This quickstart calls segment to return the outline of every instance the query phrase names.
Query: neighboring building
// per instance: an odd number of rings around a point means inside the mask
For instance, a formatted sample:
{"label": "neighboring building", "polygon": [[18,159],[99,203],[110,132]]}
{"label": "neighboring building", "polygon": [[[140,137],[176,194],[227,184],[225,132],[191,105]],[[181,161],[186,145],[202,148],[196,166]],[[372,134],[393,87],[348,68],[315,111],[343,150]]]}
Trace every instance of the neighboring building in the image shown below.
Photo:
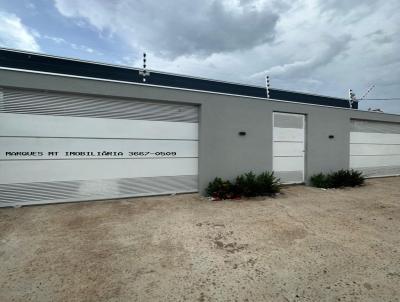
{"label": "neighboring building", "polygon": [[162,73],[151,71],[144,83],[139,69],[127,68],[2,49],[0,56],[0,206],[5,206],[190,192],[203,192],[208,182],[217,176],[230,179],[243,172],[273,170],[286,183],[303,183],[314,173],[350,168],[362,170],[367,176],[400,175],[400,116],[382,113],[358,111],[356,102],[350,110],[349,100],[274,89],[270,89],[270,99],[266,98],[265,88]]}

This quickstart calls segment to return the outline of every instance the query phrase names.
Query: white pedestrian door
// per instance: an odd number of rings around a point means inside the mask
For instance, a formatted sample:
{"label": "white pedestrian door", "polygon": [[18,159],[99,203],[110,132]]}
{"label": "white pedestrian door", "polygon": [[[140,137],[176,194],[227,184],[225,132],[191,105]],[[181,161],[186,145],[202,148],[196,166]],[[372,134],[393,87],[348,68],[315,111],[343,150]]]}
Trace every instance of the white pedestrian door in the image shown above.
{"label": "white pedestrian door", "polygon": [[273,170],[276,176],[280,178],[282,183],[304,183],[305,151],[305,115],[273,112]]}

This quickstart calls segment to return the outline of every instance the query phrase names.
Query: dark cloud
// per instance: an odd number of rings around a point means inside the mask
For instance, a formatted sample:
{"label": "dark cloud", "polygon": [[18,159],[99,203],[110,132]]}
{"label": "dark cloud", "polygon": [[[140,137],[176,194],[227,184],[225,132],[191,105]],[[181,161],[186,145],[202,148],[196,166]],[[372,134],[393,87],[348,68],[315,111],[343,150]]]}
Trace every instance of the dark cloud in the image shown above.
{"label": "dark cloud", "polygon": [[382,30],[380,29],[366,35],[366,37],[370,38],[373,41],[377,43],[382,44],[390,43],[394,41],[394,35],[387,34]]}
{"label": "dark cloud", "polygon": [[379,1],[373,0],[361,0],[363,1],[357,0],[321,0],[323,1],[319,1],[319,5],[322,10],[332,10],[337,11],[341,13],[351,13],[356,9],[362,7],[369,9],[367,10],[372,10],[376,7],[375,6],[379,5]]}
{"label": "dark cloud", "polygon": [[293,62],[289,62],[282,65],[277,65],[272,67],[267,70],[254,74],[253,77],[258,75],[267,74],[272,76],[289,78],[292,77],[303,77],[315,73],[317,68],[326,66],[334,61],[339,55],[344,53],[348,48],[349,43],[352,41],[352,37],[348,34],[337,37],[329,36],[321,37],[322,47],[318,49],[317,53],[310,51],[309,53],[305,53],[305,58]]}
{"label": "dark cloud", "polygon": [[[210,0],[198,1],[176,0],[162,1],[142,0],[53,0],[60,13],[77,23],[86,24],[114,43],[125,52],[129,64],[137,66],[141,65],[140,51],[146,50],[149,54],[149,68],[191,75],[263,85],[265,73],[270,74],[273,87],[342,97],[346,97],[350,87],[361,96],[373,83],[376,87],[370,96],[379,97],[400,97],[400,0]],[[388,106],[391,111],[400,113],[400,105]]]}
{"label": "dark cloud", "polygon": [[88,1],[68,0],[56,0],[57,7],[61,13],[69,17],[82,18],[102,30],[107,30],[121,37],[137,49],[145,49],[156,54],[172,58],[184,55],[201,55],[205,56],[216,53],[227,52],[248,49],[274,39],[275,33],[275,27],[278,20],[278,15],[274,13],[265,5],[260,7],[252,0],[247,0],[237,3],[215,0],[211,1],[195,1],[175,0],[173,6],[169,1],[165,1],[116,0],[112,1],[106,0]]}

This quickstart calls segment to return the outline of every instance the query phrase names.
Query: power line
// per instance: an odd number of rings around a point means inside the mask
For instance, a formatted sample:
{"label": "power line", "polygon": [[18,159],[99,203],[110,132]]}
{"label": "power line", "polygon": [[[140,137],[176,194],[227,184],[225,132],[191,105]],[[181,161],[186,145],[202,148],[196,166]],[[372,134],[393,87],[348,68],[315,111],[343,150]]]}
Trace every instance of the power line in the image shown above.
{"label": "power line", "polygon": [[366,96],[375,88],[375,84],[374,84],[369,87],[369,88],[359,100],[367,99],[366,98]]}
{"label": "power line", "polygon": [[400,96],[399,98],[368,98],[362,100],[400,100]]}

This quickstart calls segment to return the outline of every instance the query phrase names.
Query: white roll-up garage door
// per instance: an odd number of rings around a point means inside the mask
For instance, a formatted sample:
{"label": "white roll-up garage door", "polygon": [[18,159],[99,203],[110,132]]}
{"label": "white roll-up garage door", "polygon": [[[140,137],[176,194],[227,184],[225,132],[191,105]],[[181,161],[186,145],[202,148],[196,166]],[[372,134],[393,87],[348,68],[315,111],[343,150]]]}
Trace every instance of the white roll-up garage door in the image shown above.
{"label": "white roll-up garage door", "polygon": [[305,115],[274,112],[273,115],[273,169],[277,177],[279,177],[283,183],[300,183],[304,182],[305,150]]}
{"label": "white roll-up garage door", "polygon": [[394,123],[380,122],[361,120],[351,120],[350,145],[350,168],[356,169],[362,171],[365,175],[370,177],[400,175],[400,124]]}
{"label": "white roll-up garage door", "polygon": [[0,92],[0,206],[33,204],[153,195],[197,191],[198,151],[198,110],[197,106],[87,96],[2,88]]}

